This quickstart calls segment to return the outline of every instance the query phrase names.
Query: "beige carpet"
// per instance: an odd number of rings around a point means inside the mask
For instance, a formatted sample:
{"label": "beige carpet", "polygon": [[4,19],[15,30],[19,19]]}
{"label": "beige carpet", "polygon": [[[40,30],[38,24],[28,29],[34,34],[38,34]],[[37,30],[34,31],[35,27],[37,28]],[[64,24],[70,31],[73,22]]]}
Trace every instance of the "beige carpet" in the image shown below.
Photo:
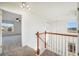
{"label": "beige carpet", "polygon": [[7,56],[35,56],[35,52],[34,49],[31,48],[27,46],[26,46],[22,48],[21,47],[17,48],[14,49],[8,52],[5,52],[4,55]]}
{"label": "beige carpet", "polygon": [[[35,56],[35,50],[27,46],[23,47],[24,48],[21,47],[17,48],[10,50],[12,51],[6,52],[2,55],[4,56]],[[40,56],[59,56],[59,55],[46,49]]]}
{"label": "beige carpet", "polygon": [[51,51],[46,49],[40,56],[59,56],[59,55]]}

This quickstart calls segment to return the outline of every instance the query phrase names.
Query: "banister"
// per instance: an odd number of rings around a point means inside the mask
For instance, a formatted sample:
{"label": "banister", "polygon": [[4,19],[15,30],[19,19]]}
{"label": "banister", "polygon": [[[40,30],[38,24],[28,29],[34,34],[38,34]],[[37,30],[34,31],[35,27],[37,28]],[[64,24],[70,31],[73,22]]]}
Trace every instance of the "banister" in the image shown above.
{"label": "banister", "polygon": [[46,47],[46,30],[45,32],[45,49]]}
{"label": "banister", "polygon": [[[78,37],[78,35],[66,34],[58,33],[46,32],[47,31],[41,33],[39,32],[36,33],[37,37],[37,55],[41,54],[40,53],[39,44],[39,40],[41,39],[43,43],[44,41],[45,49],[47,44],[48,47],[48,44],[46,42],[46,34],[58,35],[71,37]],[[44,40],[39,36],[43,34],[44,34],[45,38],[44,36]]]}
{"label": "banister", "polygon": [[58,35],[67,36],[78,37],[77,35],[67,34],[57,33],[47,32],[45,31],[45,32],[42,33],[39,33],[39,35],[44,34],[45,34],[45,33],[46,32],[46,33],[47,34],[51,34]]}
{"label": "banister", "polygon": [[36,33],[37,37],[37,54],[38,56],[40,52],[39,47],[39,32]]}
{"label": "banister", "polygon": [[68,36],[75,37],[79,37],[77,35],[65,34],[57,33],[47,32],[47,34],[52,34],[57,35]]}
{"label": "banister", "polygon": [[[45,42],[41,37],[40,37],[39,37],[44,44]],[[45,45],[50,47],[47,43],[45,43],[47,44]]]}

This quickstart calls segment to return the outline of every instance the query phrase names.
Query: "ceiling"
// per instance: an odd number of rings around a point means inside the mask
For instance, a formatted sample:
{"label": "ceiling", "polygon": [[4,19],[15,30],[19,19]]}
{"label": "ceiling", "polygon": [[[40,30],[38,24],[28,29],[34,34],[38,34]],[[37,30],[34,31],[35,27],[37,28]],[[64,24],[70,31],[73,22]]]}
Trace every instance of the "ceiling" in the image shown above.
{"label": "ceiling", "polygon": [[50,21],[48,20],[52,21],[50,20],[54,21],[55,20],[70,19],[71,16],[73,18],[75,16],[75,12],[77,9],[77,3],[71,2],[49,2],[51,3],[45,2],[40,3],[42,2],[39,3],[30,3],[31,5],[31,11],[32,13],[37,15],[43,18],[44,19]]}
{"label": "ceiling", "polygon": [[[77,2],[28,2],[28,4],[29,4],[31,8],[30,12],[35,15],[48,22],[59,20],[69,19],[73,19],[76,15],[75,16],[75,12],[77,9]],[[20,4],[21,6],[21,2],[12,3],[14,2],[8,3],[10,2],[2,3],[1,1],[0,5],[3,5],[1,6],[6,5],[10,7],[12,6],[13,7],[17,6],[15,7],[19,7]]]}

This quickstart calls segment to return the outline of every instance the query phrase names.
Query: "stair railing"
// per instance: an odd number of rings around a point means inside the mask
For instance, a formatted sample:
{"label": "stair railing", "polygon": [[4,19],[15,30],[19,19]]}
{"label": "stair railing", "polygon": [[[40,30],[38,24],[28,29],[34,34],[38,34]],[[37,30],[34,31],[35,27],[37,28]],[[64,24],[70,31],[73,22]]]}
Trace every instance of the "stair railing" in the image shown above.
{"label": "stair railing", "polygon": [[[42,33],[38,32],[36,33],[37,39],[37,55],[39,55],[41,51],[40,50],[40,39],[44,44],[44,48],[48,48],[49,45],[50,49],[48,49],[58,54],[63,55],[73,55],[74,52],[76,53],[75,55],[77,55],[77,53],[76,49],[77,50],[76,46],[77,48],[77,44],[75,40],[76,38],[76,41],[78,36],[77,35],[65,34],[58,33],[46,32],[46,31]],[[52,43],[48,43],[47,40],[47,34],[48,36],[52,35],[50,36],[53,38],[49,39],[48,40],[52,40],[50,42]],[[39,37],[42,35],[44,35],[44,38]],[[62,41],[62,45],[61,43]],[[73,53],[71,53],[72,51]],[[55,36],[55,37],[54,38],[54,36]],[[49,36],[49,38],[50,38],[50,37]],[[58,43],[59,43],[59,44],[58,45]],[[74,44],[75,44],[75,45],[74,46]]]}

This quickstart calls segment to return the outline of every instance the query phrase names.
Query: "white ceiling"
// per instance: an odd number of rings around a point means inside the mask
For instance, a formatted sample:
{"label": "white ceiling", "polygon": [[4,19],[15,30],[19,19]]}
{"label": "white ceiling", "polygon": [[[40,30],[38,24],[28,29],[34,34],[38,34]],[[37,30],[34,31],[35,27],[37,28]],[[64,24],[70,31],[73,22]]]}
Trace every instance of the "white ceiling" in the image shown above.
{"label": "white ceiling", "polygon": [[77,9],[77,3],[72,2],[74,3],[70,2],[52,2],[50,3],[44,2],[42,3],[30,3],[31,7],[31,11],[32,13],[37,15],[43,18],[44,19],[49,20],[53,20],[51,21],[55,20],[68,19],[70,17],[68,16],[73,17],[75,16],[75,12]]}
{"label": "white ceiling", "polygon": [[[75,12],[77,8],[77,2],[30,2],[27,4],[29,4],[31,8],[30,12],[37,16],[42,18],[43,20],[51,22],[52,21],[60,20],[69,19],[72,17],[72,19],[75,15]],[[5,5],[10,7],[13,6],[11,7],[17,6],[18,8],[20,4],[21,6],[21,2],[13,3],[11,2],[10,4],[9,2],[3,3],[1,1],[0,5],[3,5],[1,6]]]}

